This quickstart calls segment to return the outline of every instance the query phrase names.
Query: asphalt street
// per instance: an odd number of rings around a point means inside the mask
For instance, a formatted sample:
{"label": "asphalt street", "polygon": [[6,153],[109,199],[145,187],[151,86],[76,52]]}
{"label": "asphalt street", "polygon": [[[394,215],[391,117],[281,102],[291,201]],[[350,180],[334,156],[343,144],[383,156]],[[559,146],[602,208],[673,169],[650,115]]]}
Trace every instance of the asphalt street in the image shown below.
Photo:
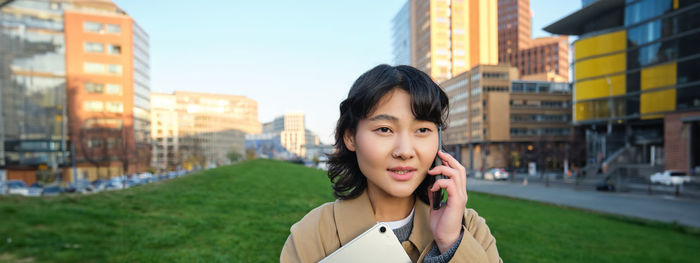
{"label": "asphalt street", "polygon": [[588,190],[578,190],[568,187],[546,187],[541,184],[531,184],[513,183],[505,181],[487,181],[468,177],[467,187],[468,191],[472,191],[537,201],[601,212],[670,223],[675,221],[679,224],[700,228],[700,200],[680,197],[675,197],[671,195],[648,195],[640,193],[633,193],[599,192]]}

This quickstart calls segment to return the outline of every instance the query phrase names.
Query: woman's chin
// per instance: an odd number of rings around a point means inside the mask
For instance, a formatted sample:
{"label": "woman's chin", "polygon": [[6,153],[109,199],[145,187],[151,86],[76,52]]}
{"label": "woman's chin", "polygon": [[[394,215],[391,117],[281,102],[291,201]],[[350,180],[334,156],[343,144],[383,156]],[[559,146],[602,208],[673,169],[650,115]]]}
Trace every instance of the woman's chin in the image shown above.
{"label": "woman's chin", "polygon": [[398,198],[402,198],[411,197],[413,194],[415,190],[415,188],[413,187],[396,187],[391,189],[387,192],[394,197]]}

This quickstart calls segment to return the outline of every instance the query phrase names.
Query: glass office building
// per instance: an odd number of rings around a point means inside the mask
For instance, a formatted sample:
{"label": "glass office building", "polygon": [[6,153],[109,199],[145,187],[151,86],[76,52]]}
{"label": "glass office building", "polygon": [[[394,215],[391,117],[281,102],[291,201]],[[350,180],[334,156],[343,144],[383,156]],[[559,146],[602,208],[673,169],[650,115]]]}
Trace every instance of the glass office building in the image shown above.
{"label": "glass office building", "polygon": [[411,41],[410,36],[410,5],[407,0],[392,20],[392,34],[393,56],[393,65],[411,65],[411,49],[410,45]]}
{"label": "glass office building", "polygon": [[63,11],[61,3],[42,1],[16,1],[11,4],[5,2],[0,13],[0,108],[2,114],[0,129],[0,166],[29,167],[39,166],[55,168],[65,165],[69,157],[65,141],[66,76],[65,63],[65,47]]}
{"label": "glass office building", "polygon": [[574,50],[574,100],[573,121],[581,129],[586,130],[588,141],[588,154],[591,159],[607,158],[623,148],[636,149],[640,156],[636,162],[663,165],[668,169],[694,170],[700,163],[700,151],[697,146],[700,114],[700,45],[700,2],[688,0],[609,0],[605,1],[587,1],[580,10],[544,28],[550,33],[580,36],[573,44]]}
{"label": "glass office building", "polygon": [[7,180],[23,180],[28,184],[38,181],[51,182],[57,180],[94,179],[144,171],[148,169],[150,153],[150,80],[148,35],[133,19],[110,0],[90,1],[56,0],[0,0],[0,117],[0,172],[6,171]]}

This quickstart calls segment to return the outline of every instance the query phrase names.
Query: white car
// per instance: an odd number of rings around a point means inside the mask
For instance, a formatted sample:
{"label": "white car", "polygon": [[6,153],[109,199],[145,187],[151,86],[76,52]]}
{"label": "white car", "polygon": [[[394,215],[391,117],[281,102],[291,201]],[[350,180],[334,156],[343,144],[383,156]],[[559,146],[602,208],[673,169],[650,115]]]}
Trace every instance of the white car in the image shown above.
{"label": "white car", "polygon": [[487,180],[507,180],[509,175],[503,168],[493,168],[489,170],[484,174],[484,179]]}
{"label": "white car", "polygon": [[29,192],[25,182],[20,180],[9,180],[11,181],[7,181],[8,193],[9,194],[15,194],[20,195],[27,196]]}
{"label": "white car", "polygon": [[34,184],[33,184],[28,188],[28,192],[27,196],[41,196],[41,195],[43,191],[43,187],[40,185],[36,183]]}
{"label": "white car", "polygon": [[105,187],[106,190],[118,190],[123,189],[125,188],[125,184],[123,179],[120,177],[114,177],[110,179]]}
{"label": "white car", "polygon": [[657,183],[665,185],[681,185],[688,182],[691,182],[692,178],[684,172],[675,170],[666,170],[666,171],[653,174],[650,178],[651,183]]}

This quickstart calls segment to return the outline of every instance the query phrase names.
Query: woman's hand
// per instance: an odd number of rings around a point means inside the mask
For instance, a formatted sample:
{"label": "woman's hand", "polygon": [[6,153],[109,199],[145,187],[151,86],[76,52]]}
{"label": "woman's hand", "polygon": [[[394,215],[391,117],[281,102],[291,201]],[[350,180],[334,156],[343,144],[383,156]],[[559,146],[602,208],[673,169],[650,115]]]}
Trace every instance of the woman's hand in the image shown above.
{"label": "woman's hand", "polygon": [[434,202],[441,202],[441,200],[433,200],[433,192],[439,191],[445,189],[448,196],[446,205],[437,210],[431,208],[430,217],[430,227],[435,241],[441,254],[452,247],[458,240],[462,227],[462,220],[467,202],[466,181],[466,170],[456,159],[447,153],[439,151],[438,155],[442,160],[443,165],[435,167],[427,173],[433,176],[441,174],[449,178],[437,180],[429,189],[428,195],[431,204]]}

